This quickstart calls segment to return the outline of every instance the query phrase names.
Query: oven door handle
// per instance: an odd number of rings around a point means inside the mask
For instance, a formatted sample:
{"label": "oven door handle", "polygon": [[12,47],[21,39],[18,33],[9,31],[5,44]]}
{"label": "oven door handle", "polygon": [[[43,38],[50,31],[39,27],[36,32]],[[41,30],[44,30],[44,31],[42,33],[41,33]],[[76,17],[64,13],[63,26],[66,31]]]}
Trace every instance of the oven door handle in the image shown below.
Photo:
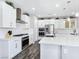
{"label": "oven door handle", "polygon": [[29,38],[29,36],[28,36],[24,37],[21,38],[24,39]]}
{"label": "oven door handle", "polygon": [[22,41],[30,39],[28,38],[24,38],[26,39],[22,39]]}

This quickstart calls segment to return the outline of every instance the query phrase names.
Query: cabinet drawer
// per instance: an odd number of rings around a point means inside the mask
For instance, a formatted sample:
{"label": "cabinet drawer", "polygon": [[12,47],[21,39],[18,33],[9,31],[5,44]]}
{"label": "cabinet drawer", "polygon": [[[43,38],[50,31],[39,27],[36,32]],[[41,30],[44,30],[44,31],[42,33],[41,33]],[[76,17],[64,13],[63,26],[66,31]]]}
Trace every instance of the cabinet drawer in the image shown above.
{"label": "cabinet drawer", "polygon": [[15,49],[15,51],[16,55],[21,52],[22,48],[21,45],[21,41],[18,37],[18,39],[14,41]]}
{"label": "cabinet drawer", "polygon": [[21,41],[20,40],[16,40],[15,44],[17,44],[15,46],[16,48],[21,50]]}

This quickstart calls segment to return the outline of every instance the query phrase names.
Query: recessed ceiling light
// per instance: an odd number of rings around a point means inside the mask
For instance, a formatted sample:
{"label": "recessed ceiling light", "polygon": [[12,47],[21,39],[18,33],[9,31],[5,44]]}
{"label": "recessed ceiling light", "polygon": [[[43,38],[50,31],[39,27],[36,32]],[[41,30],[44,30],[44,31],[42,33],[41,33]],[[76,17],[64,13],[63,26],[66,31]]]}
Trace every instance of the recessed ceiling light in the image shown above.
{"label": "recessed ceiling light", "polygon": [[32,8],[32,10],[35,10],[35,8]]}
{"label": "recessed ceiling light", "polygon": [[79,17],[79,12],[74,15],[77,17]]}
{"label": "recessed ceiling light", "polygon": [[57,4],[56,3],[56,7],[59,7],[61,5]]}
{"label": "recessed ceiling light", "polygon": [[70,21],[70,18],[67,18],[68,21]]}

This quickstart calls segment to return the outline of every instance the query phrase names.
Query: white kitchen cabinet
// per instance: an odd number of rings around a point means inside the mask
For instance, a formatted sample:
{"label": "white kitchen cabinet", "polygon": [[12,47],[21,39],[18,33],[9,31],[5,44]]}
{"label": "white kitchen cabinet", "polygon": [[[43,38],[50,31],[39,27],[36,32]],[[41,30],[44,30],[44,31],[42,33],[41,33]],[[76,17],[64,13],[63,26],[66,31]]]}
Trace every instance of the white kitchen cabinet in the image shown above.
{"label": "white kitchen cabinet", "polygon": [[46,23],[47,23],[46,20],[38,20],[38,27],[45,27]]}
{"label": "white kitchen cabinet", "polygon": [[62,49],[62,59],[79,59],[79,47],[77,46],[63,46]]}
{"label": "white kitchen cabinet", "polygon": [[45,27],[45,25],[50,24],[55,24],[55,20],[50,20],[46,19],[44,20],[38,20],[38,27]]}
{"label": "white kitchen cabinet", "polygon": [[0,59],[11,59],[19,53],[20,53],[22,48],[21,45],[22,45],[21,42],[21,38],[17,38],[19,37],[15,38],[14,38],[11,40],[10,41],[4,40],[1,39],[0,42]]}
{"label": "white kitchen cabinet", "polygon": [[62,19],[58,20],[55,20],[55,28],[60,29],[64,29],[65,28],[64,24],[64,20]]}
{"label": "white kitchen cabinet", "polygon": [[60,57],[60,47],[56,45],[46,44],[41,44],[40,47],[40,59],[59,59]]}
{"label": "white kitchen cabinet", "polygon": [[7,55],[8,57],[8,51],[9,51],[7,46],[5,45],[8,45],[6,41],[3,42],[3,40],[0,40],[0,59],[8,59]]}
{"label": "white kitchen cabinet", "polygon": [[4,2],[2,1],[0,1],[0,27],[11,28],[15,28],[16,26],[16,9],[15,9]]}
{"label": "white kitchen cabinet", "polygon": [[50,24],[54,24],[56,29],[64,29],[65,28],[64,23],[64,19],[57,20],[53,19],[47,19],[43,20],[38,20],[38,27],[45,27],[45,25]]}

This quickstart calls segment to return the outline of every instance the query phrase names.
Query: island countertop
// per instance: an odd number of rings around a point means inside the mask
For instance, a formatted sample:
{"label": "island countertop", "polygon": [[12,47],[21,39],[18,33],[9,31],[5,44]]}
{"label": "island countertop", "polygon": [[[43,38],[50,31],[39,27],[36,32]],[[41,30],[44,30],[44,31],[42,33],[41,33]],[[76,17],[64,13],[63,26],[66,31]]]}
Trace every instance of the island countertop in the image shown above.
{"label": "island countertop", "polygon": [[72,46],[79,46],[79,35],[66,35],[64,36],[60,35],[62,36],[50,37],[43,37],[40,41],[39,43],[42,44],[50,44],[59,45]]}

